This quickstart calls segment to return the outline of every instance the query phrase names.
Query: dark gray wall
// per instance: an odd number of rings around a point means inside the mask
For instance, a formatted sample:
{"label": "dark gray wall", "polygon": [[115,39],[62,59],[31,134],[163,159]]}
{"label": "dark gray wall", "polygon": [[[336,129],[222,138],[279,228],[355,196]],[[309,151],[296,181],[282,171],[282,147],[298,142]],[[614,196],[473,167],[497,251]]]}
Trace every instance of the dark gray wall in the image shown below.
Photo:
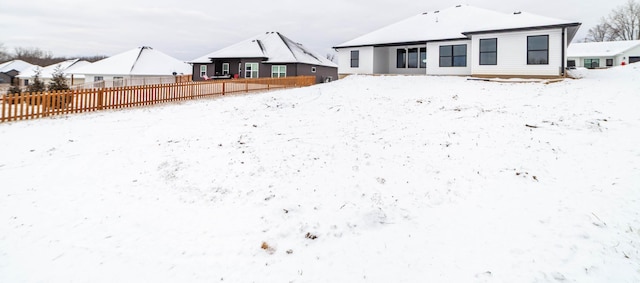
{"label": "dark gray wall", "polygon": [[13,85],[15,80],[17,86],[17,79],[14,78],[18,75],[19,75],[19,72],[15,70],[10,70],[12,71],[4,72],[0,72],[0,83],[5,84],[11,84]]}
{"label": "dark gray wall", "polygon": [[[338,69],[334,67],[321,66],[315,65],[297,63],[279,64],[268,64],[262,63],[262,59],[250,58],[248,59],[239,59],[217,60],[213,63],[205,64],[203,65],[207,65],[207,76],[211,77],[222,72],[222,63],[230,63],[230,74],[239,74],[239,78],[244,78],[245,75],[244,70],[246,63],[259,63],[259,78],[271,78],[272,65],[283,65],[287,66],[287,77],[300,76],[316,76],[316,83],[323,83],[328,76],[332,81],[338,79]],[[200,78],[200,69],[201,63],[193,63],[193,81],[201,81],[205,79]],[[315,66],[316,72],[311,72]],[[241,64],[241,70],[239,70],[239,64]]]}
{"label": "dark gray wall", "polygon": [[11,82],[12,77],[11,77],[4,73],[0,73],[0,84],[10,84]]}
{"label": "dark gray wall", "polygon": [[[329,76],[331,81],[338,79],[338,69],[334,67],[321,66],[304,64],[297,64],[297,76],[316,76],[316,83],[320,83],[324,82],[326,77],[327,79]],[[313,67],[315,67],[316,71],[315,73],[311,72]]]}

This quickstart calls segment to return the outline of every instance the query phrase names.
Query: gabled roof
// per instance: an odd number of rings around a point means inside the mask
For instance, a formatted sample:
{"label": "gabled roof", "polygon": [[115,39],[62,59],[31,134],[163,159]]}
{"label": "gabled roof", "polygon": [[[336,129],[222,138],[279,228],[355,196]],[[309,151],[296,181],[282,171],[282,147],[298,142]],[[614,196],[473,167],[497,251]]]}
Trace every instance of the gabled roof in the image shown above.
{"label": "gabled roof", "polygon": [[71,76],[67,74],[70,71],[92,63],[83,60],[75,59],[65,61],[61,62],[50,65],[43,68],[34,68],[27,70],[23,72],[16,77],[21,78],[29,78],[34,77],[37,71],[40,71],[40,77],[44,79],[51,79],[58,68],[60,68],[65,76]]}
{"label": "gabled roof", "polygon": [[408,43],[420,43],[432,41],[459,39],[467,39],[469,34],[487,32],[493,32],[524,29],[534,29],[544,27],[567,26],[580,26],[580,23],[540,16],[528,13],[517,12],[508,14],[467,5],[459,5],[442,10],[423,13],[385,27],[338,45],[334,48],[401,44]]}
{"label": "gabled roof", "polygon": [[597,42],[579,43],[572,43],[567,50],[567,57],[588,57],[590,56],[611,57],[619,55],[633,48],[640,46],[640,40],[632,40],[628,41]]}
{"label": "gabled roof", "polygon": [[190,63],[210,63],[214,59],[260,58],[266,63],[300,63],[333,67],[337,67],[337,65],[329,60],[305,47],[301,44],[293,41],[278,32],[266,32],[225,48],[200,57],[190,61]]}
{"label": "gabled roof", "polygon": [[86,66],[80,67],[68,72],[74,74],[101,75],[118,75],[127,76],[131,75],[146,76],[163,76],[172,75],[174,72],[178,74],[191,74],[191,67],[190,65],[159,51],[155,50],[150,47],[139,47],[107,58],[96,62]]}
{"label": "gabled roof", "polygon": [[40,68],[40,66],[34,65],[29,63],[22,60],[13,60],[0,64],[0,72],[9,72],[13,70],[20,72],[28,71],[34,68]]}

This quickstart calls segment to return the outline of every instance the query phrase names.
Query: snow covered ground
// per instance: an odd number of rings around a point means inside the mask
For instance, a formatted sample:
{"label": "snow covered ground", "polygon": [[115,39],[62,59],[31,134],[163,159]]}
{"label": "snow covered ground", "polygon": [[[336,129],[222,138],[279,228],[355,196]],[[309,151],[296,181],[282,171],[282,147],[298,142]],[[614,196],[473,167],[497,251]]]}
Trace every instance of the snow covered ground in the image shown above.
{"label": "snow covered ground", "polygon": [[354,76],[332,83],[305,88],[116,111],[107,111],[49,119],[0,124],[0,282],[640,282],[640,84],[640,64],[599,71],[580,71],[581,79],[548,84],[471,81],[461,77],[382,77]]}

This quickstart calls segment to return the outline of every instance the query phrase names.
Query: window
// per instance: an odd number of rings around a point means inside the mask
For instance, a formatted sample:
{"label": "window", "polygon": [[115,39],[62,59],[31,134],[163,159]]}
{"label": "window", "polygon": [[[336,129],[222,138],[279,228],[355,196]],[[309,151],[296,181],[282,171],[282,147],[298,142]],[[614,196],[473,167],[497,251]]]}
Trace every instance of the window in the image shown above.
{"label": "window", "polygon": [[540,36],[527,36],[527,65],[544,65],[548,64],[549,52],[549,35],[544,35]]}
{"label": "window", "polygon": [[282,65],[280,65],[274,66],[276,65],[272,66],[272,72],[271,77],[275,78],[279,78],[286,77],[286,66]]}
{"label": "window", "polygon": [[609,67],[613,66],[613,59],[606,59],[606,66]]}
{"label": "window", "polygon": [[480,39],[479,43],[480,43],[479,65],[497,65],[497,38],[493,38],[491,39]]}
{"label": "window", "polygon": [[576,66],[576,61],[574,60],[568,60],[567,63],[567,67],[570,68],[575,68]]}
{"label": "window", "polygon": [[400,69],[401,68],[406,68],[406,50],[404,49],[397,49],[397,62],[396,67]]}
{"label": "window", "polygon": [[312,67],[311,70],[312,73],[316,73],[317,70],[316,67]]}
{"label": "window", "polygon": [[258,63],[246,63],[245,66],[245,78],[258,78],[259,70],[259,68]]}
{"label": "window", "polygon": [[422,68],[426,68],[427,62],[426,52],[426,48],[424,47],[422,48],[420,48],[420,55],[419,53],[420,62],[419,67]]}
{"label": "window", "polygon": [[584,67],[587,68],[591,69],[594,68],[598,68],[599,66],[599,59],[584,59]]}
{"label": "window", "polygon": [[408,68],[418,68],[419,64],[419,57],[418,48],[410,48],[412,49],[408,49]]}
{"label": "window", "polygon": [[222,66],[222,75],[228,75],[230,72],[230,67],[229,63],[223,63]]}
{"label": "window", "polygon": [[440,46],[440,67],[467,67],[466,61],[467,57],[467,47],[464,43],[463,45],[452,45]]}
{"label": "window", "polygon": [[104,84],[104,77],[100,76],[95,76],[94,79],[94,87],[99,88],[105,87]]}
{"label": "window", "polygon": [[24,81],[24,86],[28,86],[29,85],[29,81],[30,80],[26,79]]}
{"label": "window", "polygon": [[124,78],[122,77],[114,77],[113,80],[113,87],[122,87],[124,84]]}
{"label": "window", "polygon": [[200,65],[200,77],[205,77],[207,74],[207,66],[205,65]]}
{"label": "window", "polygon": [[353,50],[355,51],[351,51],[351,65],[349,65],[353,68],[358,68],[359,66],[359,51],[357,50]]}

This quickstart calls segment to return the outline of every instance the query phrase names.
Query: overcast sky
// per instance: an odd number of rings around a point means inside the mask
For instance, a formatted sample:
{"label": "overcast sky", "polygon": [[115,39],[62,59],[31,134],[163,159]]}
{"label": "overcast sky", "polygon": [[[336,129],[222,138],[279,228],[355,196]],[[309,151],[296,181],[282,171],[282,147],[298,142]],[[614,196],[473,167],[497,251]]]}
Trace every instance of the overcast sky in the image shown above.
{"label": "overcast sky", "polygon": [[527,1],[501,0],[451,0],[429,1],[403,0],[332,0],[318,1],[284,0],[238,0],[230,1],[208,0],[113,0],[105,1],[83,0],[0,0],[0,41],[6,51],[13,52],[15,47],[35,47],[52,52],[54,56],[74,56],[113,55],[141,46],[149,46],[182,60],[191,60],[266,31],[278,31],[290,38],[322,54],[331,53],[331,47],[379,28],[422,12],[444,9],[459,4],[465,4],[505,12],[524,11],[545,16],[581,22],[582,26],[576,38],[586,37],[587,30],[596,24],[613,9],[624,4],[628,0],[549,0]]}

